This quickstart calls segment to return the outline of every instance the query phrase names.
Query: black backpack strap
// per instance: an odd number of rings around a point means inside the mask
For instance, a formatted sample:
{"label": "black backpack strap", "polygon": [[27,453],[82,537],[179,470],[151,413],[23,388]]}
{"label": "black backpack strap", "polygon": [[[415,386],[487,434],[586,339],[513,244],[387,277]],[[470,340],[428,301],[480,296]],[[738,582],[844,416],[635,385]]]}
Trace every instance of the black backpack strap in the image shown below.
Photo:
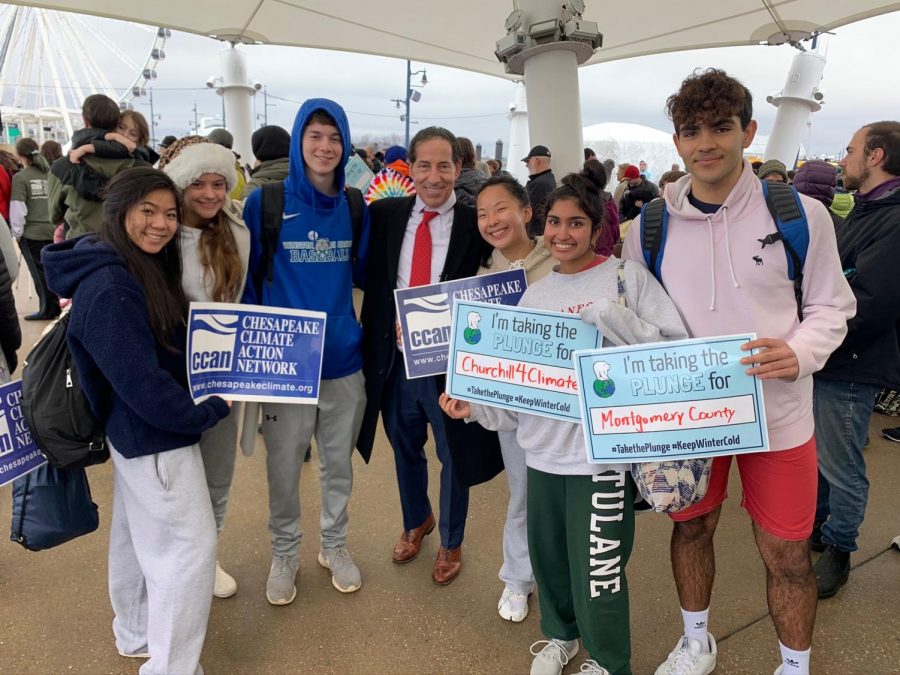
{"label": "black backpack strap", "polygon": [[668,214],[665,201],[660,199],[651,201],[644,206],[640,215],[641,241],[641,246],[647,268],[662,285],[661,270],[667,226]]}
{"label": "black backpack strap", "polygon": [[347,186],[345,192],[347,198],[351,221],[352,229],[351,263],[355,265],[357,256],[358,242],[362,234],[364,215],[364,198],[362,193],[358,188]]}
{"label": "black backpack strap", "polygon": [[261,188],[261,223],[260,236],[261,252],[255,276],[253,281],[257,294],[257,302],[262,302],[262,291],[264,282],[272,283],[274,271],[274,258],[278,245],[283,218],[284,202],[284,182],[276,181],[264,184]]}

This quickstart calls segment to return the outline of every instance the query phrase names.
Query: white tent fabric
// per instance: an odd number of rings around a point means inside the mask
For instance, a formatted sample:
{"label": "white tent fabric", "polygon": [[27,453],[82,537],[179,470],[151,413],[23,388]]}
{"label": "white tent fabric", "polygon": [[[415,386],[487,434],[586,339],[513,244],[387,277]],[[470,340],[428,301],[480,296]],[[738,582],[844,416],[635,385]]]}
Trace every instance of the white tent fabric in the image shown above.
{"label": "white tent fabric", "polygon": [[[654,181],[657,181],[662,174],[671,169],[672,164],[683,164],[673,145],[672,133],[641,125],[629,123],[600,123],[583,128],[584,145],[593,149],[601,161],[609,158],[618,163],[626,162],[637,165],[640,160],[645,161]],[[614,174],[610,179],[610,185],[615,186]]]}
{"label": "white tent fabric", "polygon": [[[511,0],[457,0],[453,2],[386,0],[376,3],[366,0],[254,0],[250,2],[229,2],[153,0],[63,0],[47,2],[35,1],[12,3],[128,20],[232,40],[320,48],[382,55],[456,67],[503,77],[503,67],[493,55],[495,41],[504,36],[504,19],[519,4]],[[655,53],[710,47],[758,44],[783,31],[823,31],[900,9],[898,0],[723,0],[719,2],[646,0],[611,11],[608,1],[588,0],[583,19],[597,22],[605,43],[587,63],[597,63]]]}

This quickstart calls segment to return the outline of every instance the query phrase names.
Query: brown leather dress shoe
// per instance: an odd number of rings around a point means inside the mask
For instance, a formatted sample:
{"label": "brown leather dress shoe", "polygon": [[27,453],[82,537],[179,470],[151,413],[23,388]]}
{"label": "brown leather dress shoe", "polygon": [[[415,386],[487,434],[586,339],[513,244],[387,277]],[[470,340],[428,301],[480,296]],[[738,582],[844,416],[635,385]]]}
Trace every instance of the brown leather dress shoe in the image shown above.
{"label": "brown leather dress shoe", "polygon": [[418,556],[423,538],[432,532],[435,527],[435,519],[432,513],[420,526],[412,530],[407,530],[402,533],[399,540],[393,550],[392,558],[394,563],[402,564],[407,563],[413,560]]}
{"label": "brown leather dress shoe", "polygon": [[462,564],[461,547],[450,549],[441,546],[434,564],[433,575],[433,581],[439,585],[448,585],[460,574]]}

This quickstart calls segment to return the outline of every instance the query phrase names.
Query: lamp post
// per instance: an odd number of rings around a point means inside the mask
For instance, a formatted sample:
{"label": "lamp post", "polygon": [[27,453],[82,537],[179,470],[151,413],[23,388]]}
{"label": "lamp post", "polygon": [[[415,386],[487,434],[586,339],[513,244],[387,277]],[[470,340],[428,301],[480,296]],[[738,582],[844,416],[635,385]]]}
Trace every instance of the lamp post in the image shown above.
{"label": "lamp post", "polygon": [[149,88],[148,93],[148,97],[150,112],[149,128],[150,136],[150,141],[151,147],[156,148],[156,130],[162,117],[161,113],[157,114],[154,110],[153,88]]}
{"label": "lamp post", "polygon": [[[425,69],[414,71],[411,68],[411,62],[407,59],[406,88],[406,92],[405,99],[391,99],[399,109],[401,103],[405,104],[405,114],[403,118],[405,121],[405,145],[408,149],[410,140],[410,101],[418,102],[421,97],[421,93],[416,89],[423,87],[428,83],[426,71]],[[422,77],[419,84],[413,85],[412,78],[420,73]]]}

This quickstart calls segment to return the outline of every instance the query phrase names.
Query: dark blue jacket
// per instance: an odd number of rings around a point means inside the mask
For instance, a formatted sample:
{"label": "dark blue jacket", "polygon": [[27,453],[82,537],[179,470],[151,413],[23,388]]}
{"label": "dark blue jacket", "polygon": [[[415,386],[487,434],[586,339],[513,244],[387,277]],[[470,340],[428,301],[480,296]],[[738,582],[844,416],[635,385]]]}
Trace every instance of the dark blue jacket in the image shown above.
{"label": "dark blue jacket", "polygon": [[113,248],[89,235],[44,248],[42,259],[50,288],[62,297],[73,298],[67,336],[67,342],[88,400],[95,415],[106,420],[106,433],[116,450],[127,459],[191,445],[199,441],[201,434],[230,413],[223,399],[213,397],[198,405],[193,402],[186,387],[185,329],[173,338],[179,351],[174,353],[157,343],[150,328],[148,311],[143,291]]}

